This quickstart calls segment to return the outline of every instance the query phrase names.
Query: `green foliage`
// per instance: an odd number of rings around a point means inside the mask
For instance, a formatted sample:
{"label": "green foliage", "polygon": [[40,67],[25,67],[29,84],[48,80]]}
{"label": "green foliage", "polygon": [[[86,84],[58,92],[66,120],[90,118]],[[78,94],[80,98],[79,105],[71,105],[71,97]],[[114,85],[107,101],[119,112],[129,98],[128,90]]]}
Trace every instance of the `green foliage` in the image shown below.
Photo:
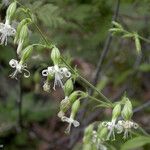
{"label": "green foliage", "polygon": [[[59,26],[63,26],[65,24],[65,20],[60,16],[60,12],[58,7],[56,5],[50,4],[46,4],[41,7],[41,9],[39,3],[42,4],[42,1],[41,3],[40,1],[37,6],[37,2],[35,2],[36,4],[36,8],[33,8],[37,10],[35,11],[39,20],[43,22],[43,24],[47,26],[48,27],[55,28]],[[40,8],[40,12],[39,9],[39,7]]]}
{"label": "green foliage", "polygon": [[150,137],[144,136],[138,136],[140,137],[136,137],[132,139],[131,139],[126,142],[121,146],[121,150],[130,150],[135,149],[141,147],[142,147],[147,144],[150,144]]}

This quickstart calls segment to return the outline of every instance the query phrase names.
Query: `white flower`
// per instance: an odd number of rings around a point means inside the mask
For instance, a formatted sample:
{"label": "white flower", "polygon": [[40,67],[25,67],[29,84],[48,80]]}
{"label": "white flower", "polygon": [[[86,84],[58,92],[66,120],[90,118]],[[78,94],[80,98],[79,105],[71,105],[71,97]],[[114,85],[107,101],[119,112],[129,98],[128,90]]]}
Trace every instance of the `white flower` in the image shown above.
{"label": "white flower", "polygon": [[0,24],[0,34],[1,34],[0,38],[1,44],[3,44],[7,45],[7,37],[15,35],[16,31],[13,27],[10,26],[12,25],[10,25],[8,20],[6,20],[5,24],[1,23]]}
{"label": "white flower", "polygon": [[102,125],[106,127],[107,127],[107,128],[109,131],[108,135],[106,140],[111,140],[109,139],[115,140],[115,130],[117,126],[116,125],[116,120],[112,120],[111,122],[103,122]]}
{"label": "white flower", "polygon": [[93,131],[93,134],[92,141],[96,146],[97,150],[107,150],[107,148],[103,143],[102,141],[98,136],[96,131]]}
{"label": "white flower", "polygon": [[28,78],[30,76],[30,72],[26,69],[27,67],[27,65],[26,64],[22,64],[17,61],[18,60],[12,59],[11,59],[9,63],[9,64],[11,67],[17,69],[9,76],[12,78],[13,78],[17,79],[17,75],[18,73],[22,73],[22,71],[25,71],[24,76],[26,78]]}
{"label": "white flower", "polygon": [[67,78],[71,77],[71,74],[66,67],[59,68],[58,65],[54,65],[56,66],[49,67],[46,69],[42,71],[42,75],[45,76],[49,76],[47,75],[54,76],[55,77],[54,81],[54,85],[53,89],[55,90],[56,85],[57,85],[63,88],[63,84],[62,80],[65,76]]}
{"label": "white flower", "polygon": [[80,124],[78,121],[74,120],[72,116],[69,117],[71,118],[69,118],[65,116],[64,116],[60,119],[64,122],[70,123],[69,124],[65,132],[68,133],[70,132],[71,126],[73,123],[74,127],[78,127]]}
{"label": "white flower", "polygon": [[124,132],[124,134],[123,138],[126,139],[130,136],[128,135],[131,135],[131,130],[132,128],[137,129],[138,128],[138,124],[128,120],[127,121],[121,120],[119,120],[117,124],[118,133]]}

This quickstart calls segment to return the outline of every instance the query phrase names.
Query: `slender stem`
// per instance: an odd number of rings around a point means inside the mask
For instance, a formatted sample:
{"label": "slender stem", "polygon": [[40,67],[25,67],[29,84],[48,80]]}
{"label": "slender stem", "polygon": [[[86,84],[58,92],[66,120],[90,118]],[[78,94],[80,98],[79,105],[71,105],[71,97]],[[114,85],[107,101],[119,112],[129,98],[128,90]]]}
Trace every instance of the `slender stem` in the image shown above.
{"label": "slender stem", "polygon": [[76,72],[74,70],[64,59],[62,56],[61,59],[73,73],[75,73],[82,82],[83,82],[89,87],[98,93],[100,97],[101,98],[107,102],[111,104],[113,103],[106,97],[94,86],[87,80]]}
{"label": "slender stem", "polygon": [[145,108],[149,107],[150,105],[150,100],[147,101],[147,102],[141,105],[133,110],[134,113],[138,112],[144,109]]}
{"label": "slender stem", "polygon": [[89,87],[98,93],[100,97],[101,98],[107,102],[111,104],[113,103],[104,95],[94,86],[88,81],[86,79],[79,75],[79,80],[80,78],[82,82],[83,82]]}
{"label": "slender stem", "polygon": [[49,43],[47,39],[42,32],[35,22],[33,22],[34,25],[42,37],[45,42],[48,46],[51,45],[53,45]]}
{"label": "slender stem", "polygon": [[[142,40],[148,43],[150,43],[150,40],[146,38],[141,36],[141,35],[138,34],[138,37]],[[132,33],[133,32],[128,31],[124,29],[123,28],[123,33],[128,34]]]}
{"label": "slender stem", "polygon": [[[22,99],[23,101],[22,96],[23,96],[22,93],[22,80],[21,75],[18,80],[18,96],[17,100],[18,112],[18,124],[21,130],[23,125],[22,120]],[[18,61],[19,58],[17,53],[15,49],[16,60],[17,59]]]}
{"label": "slender stem", "polygon": [[[109,50],[111,43],[112,39],[112,35],[110,32],[108,35],[105,43],[101,54],[99,58],[97,67],[94,75],[93,82],[92,82],[94,86],[96,85],[99,79],[99,76],[101,72],[102,64]],[[120,4],[120,0],[117,0],[116,5],[115,12],[113,16],[112,21],[116,21],[118,16]],[[92,88],[89,92],[90,96],[91,95],[93,94],[93,90]]]}
{"label": "slender stem", "polygon": [[19,91],[19,95],[17,103],[18,103],[18,123],[20,128],[22,128],[22,124],[23,126],[22,121],[22,81],[21,76],[18,80]]}
{"label": "slender stem", "polygon": [[138,36],[139,38],[144,41],[148,43],[150,43],[150,40],[143,37],[139,35]]}
{"label": "slender stem", "polygon": [[100,100],[92,96],[88,95],[87,98],[88,98],[95,101],[108,106],[109,107],[113,107],[113,105],[112,104],[108,104],[108,103]]}

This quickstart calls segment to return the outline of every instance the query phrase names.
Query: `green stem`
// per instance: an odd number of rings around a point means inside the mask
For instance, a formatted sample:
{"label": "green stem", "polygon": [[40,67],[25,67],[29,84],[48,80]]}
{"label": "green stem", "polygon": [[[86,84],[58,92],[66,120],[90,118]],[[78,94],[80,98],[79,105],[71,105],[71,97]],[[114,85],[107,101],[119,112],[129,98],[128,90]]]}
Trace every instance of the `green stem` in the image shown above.
{"label": "green stem", "polygon": [[88,95],[87,97],[92,100],[93,100],[102,104],[104,104],[110,107],[113,107],[113,105],[111,104],[106,103],[108,102],[104,102],[92,96]]}
{"label": "green stem", "polygon": [[[138,37],[142,40],[148,43],[150,43],[150,40],[145,38],[146,37],[143,37],[138,34]],[[126,34],[132,33],[128,31],[126,31],[128,30],[124,30],[122,31]]]}
{"label": "green stem", "polygon": [[139,35],[138,36],[139,38],[144,41],[148,43],[150,43],[150,40],[143,37]]}
{"label": "green stem", "polygon": [[64,59],[62,56],[61,59],[71,71],[77,75],[79,79],[83,82],[89,87],[98,93],[100,97],[101,98],[112,105],[112,102],[106,97],[94,86],[87,80],[80,75],[76,72],[74,70]]}

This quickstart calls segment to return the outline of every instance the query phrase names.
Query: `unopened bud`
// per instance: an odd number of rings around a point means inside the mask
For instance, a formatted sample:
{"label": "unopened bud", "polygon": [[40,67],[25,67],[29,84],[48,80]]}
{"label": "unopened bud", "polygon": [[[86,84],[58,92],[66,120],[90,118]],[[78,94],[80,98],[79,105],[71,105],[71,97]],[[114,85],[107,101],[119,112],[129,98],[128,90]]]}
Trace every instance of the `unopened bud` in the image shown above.
{"label": "unopened bud", "polygon": [[24,19],[18,24],[16,33],[14,41],[15,45],[18,41],[19,39],[20,32],[23,26],[28,23],[31,22],[31,19],[27,18],[25,19]]}
{"label": "unopened bud", "polygon": [[74,117],[78,111],[80,106],[80,100],[77,100],[73,103],[71,111],[71,115],[74,119]]}
{"label": "unopened bud", "polygon": [[60,58],[60,53],[58,48],[54,46],[51,53],[51,58],[54,64],[54,65],[58,65]]}
{"label": "unopened bud", "polygon": [[93,130],[94,126],[95,125],[91,124],[87,127],[86,128],[84,132],[84,136],[83,141],[85,143],[89,143],[91,141],[93,134]]}
{"label": "unopened bud", "polygon": [[50,92],[51,87],[50,82],[53,78],[51,75],[48,75],[46,80],[43,86],[43,90],[46,92]]}
{"label": "unopened bud", "polygon": [[91,143],[87,143],[83,145],[83,150],[92,150],[92,146]]}
{"label": "unopened bud", "polygon": [[112,120],[117,119],[119,116],[121,112],[121,105],[119,104],[117,104],[114,108],[112,112]]}
{"label": "unopened bud", "polygon": [[81,91],[74,91],[71,95],[70,93],[69,99],[71,104],[72,104],[80,97],[86,97],[86,93],[85,93]]}
{"label": "unopened bud", "polygon": [[33,45],[30,45],[28,46],[23,50],[21,58],[21,61],[25,62],[31,55],[31,54],[33,50]]}
{"label": "unopened bud", "polygon": [[65,113],[70,107],[71,106],[70,103],[68,96],[67,96],[61,101],[60,106],[60,110]]}
{"label": "unopened bud", "polygon": [[100,139],[105,139],[107,135],[108,131],[108,129],[101,124],[98,126],[98,128],[97,132]]}
{"label": "unopened bud", "polygon": [[58,116],[60,118],[61,118],[66,115],[65,114],[63,111],[59,111]]}
{"label": "unopened bud", "polygon": [[68,79],[65,84],[64,87],[64,92],[66,96],[69,96],[73,90],[73,84],[72,79]]}
{"label": "unopened bud", "polygon": [[23,41],[27,39],[28,35],[28,28],[26,23],[25,25],[23,25],[20,31],[19,38],[22,42]]}
{"label": "unopened bud", "polygon": [[11,20],[15,13],[17,4],[15,3],[17,2],[14,2],[10,4],[7,10],[6,15],[6,20],[9,21]]}
{"label": "unopened bud", "polygon": [[124,120],[130,120],[133,114],[132,105],[132,104],[128,98],[126,98],[126,101],[122,111],[122,116]]}

